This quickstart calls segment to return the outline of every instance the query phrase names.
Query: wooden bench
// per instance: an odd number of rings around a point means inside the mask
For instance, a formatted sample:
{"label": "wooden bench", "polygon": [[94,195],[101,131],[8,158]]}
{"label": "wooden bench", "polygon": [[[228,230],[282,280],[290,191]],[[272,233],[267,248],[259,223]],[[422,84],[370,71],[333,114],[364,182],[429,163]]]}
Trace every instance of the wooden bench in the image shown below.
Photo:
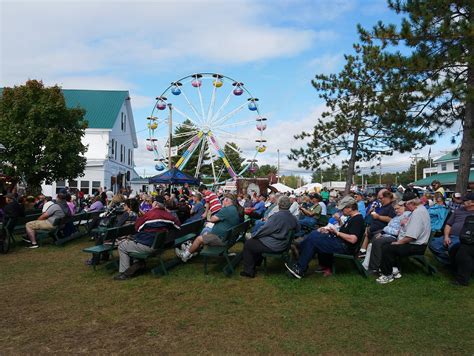
{"label": "wooden bench", "polygon": [[103,235],[103,239],[104,243],[89,247],[82,250],[83,252],[92,254],[93,256],[98,255],[97,259],[92,258],[92,265],[94,270],[96,270],[96,266],[101,257],[105,253],[109,253],[111,256],[113,252],[117,247],[117,242],[118,238],[129,235],[133,235],[135,232],[135,228],[134,224],[129,224],[118,227],[114,227],[108,228],[102,231]]}
{"label": "wooden bench", "polygon": [[267,258],[277,258],[282,260],[287,263],[291,263],[291,246],[295,234],[294,230],[290,230],[287,235],[286,248],[282,252],[262,253],[263,261],[264,273],[267,274]]}
{"label": "wooden bench", "polygon": [[25,226],[27,222],[36,220],[42,214],[34,214],[29,216],[13,218],[8,218],[5,222],[4,228],[9,240],[10,244],[12,247],[16,246],[16,242],[15,235],[25,233]]}
{"label": "wooden bench", "polygon": [[226,244],[223,246],[206,246],[201,250],[200,255],[204,257],[204,270],[205,274],[209,274],[208,273],[207,265],[209,257],[218,257],[220,256],[225,258],[226,264],[223,271],[226,276],[230,276],[235,270],[235,266],[239,263],[242,258],[242,252],[236,253],[231,260],[229,254],[229,250],[239,241],[245,241],[245,234],[249,227],[250,222],[251,221],[247,220],[242,223],[228,230],[227,231],[223,241]]}
{"label": "wooden bench", "polygon": [[437,269],[431,264],[428,261],[425,255],[426,253],[427,248],[429,245],[432,239],[435,237],[436,231],[431,231],[430,237],[425,249],[424,253],[419,255],[413,255],[408,257],[408,260],[416,265],[421,266],[426,274],[431,276],[437,273]]}
{"label": "wooden bench", "polygon": [[[354,254],[339,254],[337,253],[333,254],[334,259],[338,258],[341,259],[347,259],[352,261],[355,265],[360,274],[365,278],[369,277],[368,276],[368,271],[363,267],[362,262],[359,258],[358,255],[361,246],[364,240],[364,234],[354,245]],[[336,273],[336,269],[334,261],[332,267],[332,273],[334,274]]]}

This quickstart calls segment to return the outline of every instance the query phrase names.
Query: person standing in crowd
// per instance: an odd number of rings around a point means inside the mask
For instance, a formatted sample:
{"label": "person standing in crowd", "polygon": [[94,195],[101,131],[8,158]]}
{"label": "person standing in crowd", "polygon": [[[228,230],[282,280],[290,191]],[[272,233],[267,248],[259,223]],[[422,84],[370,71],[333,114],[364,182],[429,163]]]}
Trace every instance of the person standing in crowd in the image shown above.
{"label": "person standing in crowd", "polygon": [[446,194],[444,189],[441,184],[439,180],[433,180],[431,184],[431,186],[433,190],[434,193],[439,192],[443,197],[444,199],[446,196]]}
{"label": "person standing in crowd", "polygon": [[210,190],[204,185],[203,184],[199,186],[198,191],[203,195],[205,202],[205,212],[200,216],[204,219],[205,219],[207,218],[208,214],[213,215],[217,213],[223,207],[219,199],[215,193]]}

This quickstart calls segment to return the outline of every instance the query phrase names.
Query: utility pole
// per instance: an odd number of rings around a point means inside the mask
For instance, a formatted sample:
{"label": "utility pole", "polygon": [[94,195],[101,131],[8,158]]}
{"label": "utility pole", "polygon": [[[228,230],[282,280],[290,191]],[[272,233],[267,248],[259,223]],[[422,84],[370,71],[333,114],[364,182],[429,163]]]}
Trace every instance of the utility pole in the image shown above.
{"label": "utility pole", "polygon": [[417,178],[417,165],[418,157],[419,153],[417,153],[415,154],[411,157],[410,158],[414,160],[415,168],[415,181],[419,180]]}
{"label": "utility pole", "polygon": [[379,185],[383,184],[382,183],[382,165],[381,156],[380,154],[378,158],[379,162]]}
{"label": "utility pole", "polygon": [[278,158],[277,171],[277,183],[281,182],[280,181],[280,151],[281,150],[277,149]]}
{"label": "utility pole", "polygon": [[170,103],[168,103],[169,113],[169,134],[168,145],[169,143],[168,152],[168,167],[171,171],[172,165],[171,155],[172,149],[172,104]]}

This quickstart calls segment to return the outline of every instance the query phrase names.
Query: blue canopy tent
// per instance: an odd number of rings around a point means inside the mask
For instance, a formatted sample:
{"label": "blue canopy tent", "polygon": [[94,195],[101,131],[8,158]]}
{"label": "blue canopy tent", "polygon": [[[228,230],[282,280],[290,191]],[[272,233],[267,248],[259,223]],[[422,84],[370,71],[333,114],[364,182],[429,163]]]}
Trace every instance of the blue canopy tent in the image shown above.
{"label": "blue canopy tent", "polygon": [[174,166],[173,168],[165,172],[155,176],[149,178],[149,184],[165,184],[178,185],[187,183],[190,185],[200,185],[200,180],[194,177],[183,172]]}

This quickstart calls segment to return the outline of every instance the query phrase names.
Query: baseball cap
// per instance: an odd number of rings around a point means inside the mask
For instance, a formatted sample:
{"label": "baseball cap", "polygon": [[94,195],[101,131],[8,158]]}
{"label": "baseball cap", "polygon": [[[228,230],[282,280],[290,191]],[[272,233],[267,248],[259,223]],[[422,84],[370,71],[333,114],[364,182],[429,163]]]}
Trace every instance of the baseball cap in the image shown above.
{"label": "baseball cap", "polygon": [[402,202],[405,203],[408,201],[418,198],[418,195],[413,192],[405,192],[402,197]]}
{"label": "baseball cap", "polygon": [[467,193],[463,198],[463,201],[474,200],[474,192],[469,192],[471,193]]}
{"label": "baseball cap", "polygon": [[292,194],[288,197],[291,198],[295,198],[297,197],[293,194]]}
{"label": "baseball cap", "polygon": [[357,204],[356,200],[352,197],[350,196],[346,196],[340,200],[336,207],[337,207],[338,210],[341,210],[348,206],[355,204]]}
{"label": "baseball cap", "polygon": [[456,192],[455,194],[454,192],[454,197],[457,198],[462,198],[462,194],[458,192]]}

